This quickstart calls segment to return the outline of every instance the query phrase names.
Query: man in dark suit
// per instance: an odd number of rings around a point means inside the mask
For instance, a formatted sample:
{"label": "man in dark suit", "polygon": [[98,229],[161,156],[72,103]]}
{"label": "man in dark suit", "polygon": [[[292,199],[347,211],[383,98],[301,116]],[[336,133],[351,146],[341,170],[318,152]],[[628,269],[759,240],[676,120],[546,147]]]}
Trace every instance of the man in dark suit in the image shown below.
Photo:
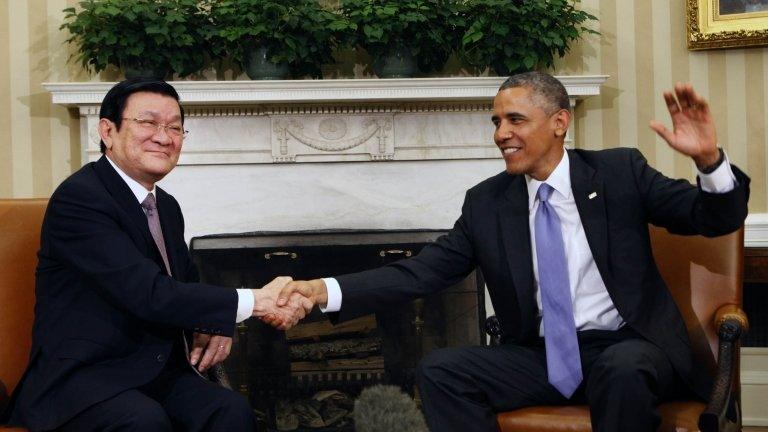
{"label": "man in dark suit", "polygon": [[204,379],[200,373],[227,358],[236,321],[268,313],[288,326],[305,315],[298,303],[281,310],[274,308],[277,292],[291,278],[279,278],[259,290],[223,288],[198,283],[198,274],[185,245],[182,211],[174,198],[155,185],[177,164],[186,131],[178,94],[173,87],[162,81],[138,79],[120,82],[105,95],[100,112],[99,131],[103,156],[66,179],[52,195],[43,224],[37,271],[35,316],[30,364],[12,398],[11,424],[25,426],[32,430],[97,431],[248,431],[256,429],[253,414],[245,398]]}
{"label": "man in dark suit", "polygon": [[675,128],[671,132],[656,121],[650,125],[675,150],[692,158],[699,170],[699,188],[686,181],[669,179],[649,166],[637,150],[624,148],[600,151],[564,150],[564,140],[571,118],[566,90],[558,80],[544,73],[532,72],[510,77],[500,88],[493,105],[494,139],[503,156],[507,170],[469,189],[454,229],[416,256],[378,269],[321,280],[290,282],[281,292],[278,304],[301,294],[322,305],[334,320],[346,320],[441,290],[461,280],[477,266],[482,270],[493,305],[507,339],[502,346],[445,349],[432,352],[420,363],[419,388],[429,427],[435,431],[497,430],[494,412],[530,406],[587,403],[591,406],[593,431],[652,431],[661,423],[654,406],[684,390],[706,397],[711,384],[693,363],[684,322],[653,261],[647,224],[660,225],[675,233],[715,236],[736,230],[746,218],[749,178],[730,163],[718,146],[708,104],[687,85],[678,84],[664,95]]}

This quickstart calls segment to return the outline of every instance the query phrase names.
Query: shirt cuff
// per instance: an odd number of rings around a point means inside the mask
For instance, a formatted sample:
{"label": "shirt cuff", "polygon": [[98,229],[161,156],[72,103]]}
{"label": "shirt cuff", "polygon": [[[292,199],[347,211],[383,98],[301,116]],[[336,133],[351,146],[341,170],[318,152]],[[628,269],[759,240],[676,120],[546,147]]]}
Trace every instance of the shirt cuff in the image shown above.
{"label": "shirt cuff", "polygon": [[254,303],[255,302],[253,293],[251,289],[236,289],[238,297],[238,303],[236,317],[236,323],[239,323],[251,317],[253,313]]}
{"label": "shirt cuff", "polygon": [[334,312],[338,312],[341,307],[342,295],[341,291],[340,286],[336,279],[332,278],[322,278],[326,286],[327,294],[327,303],[325,308],[320,307],[321,312],[326,313]]}
{"label": "shirt cuff", "polygon": [[705,174],[699,171],[698,175],[699,179],[699,183],[702,190],[709,193],[726,193],[732,191],[736,185],[736,178],[732,170],[727,154],[724,154],[724,159],[720,166],[711,173],[709,174]]}

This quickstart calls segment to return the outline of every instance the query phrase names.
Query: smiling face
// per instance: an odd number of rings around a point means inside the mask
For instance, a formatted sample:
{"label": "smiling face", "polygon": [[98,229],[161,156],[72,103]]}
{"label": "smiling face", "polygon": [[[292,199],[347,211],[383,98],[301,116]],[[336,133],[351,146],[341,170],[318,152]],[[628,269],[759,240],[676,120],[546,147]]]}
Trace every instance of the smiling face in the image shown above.
{"label": "smiling face", "polygon": [[550,113],[546,113],[542,103],[536,103],[537,99],[528,87],[513,87],[499,91],[494,99],[492,120],[495,126],[494,141],[501,151],[506,165],[506,171],[511,174],[527,174],[538,180],[546,180],[562,158],[564,150],[564,140],[570,119],[570,112],[562,108]]}
{"label": "smiling face", "polygon": [[140,124],[130,119],[150,120],[162,124],[181,127],[182,123],[181,112],[178,102],[172,97],[156,93],[146,92],[135,92],[128,97],[122,116],[124,119],[119,130],[111,119],[101,118],[99,124],[99,131],[106,148],[105,154],[130,177],[149,190],[177,165],[184,137],[169,135],[166,129]]}

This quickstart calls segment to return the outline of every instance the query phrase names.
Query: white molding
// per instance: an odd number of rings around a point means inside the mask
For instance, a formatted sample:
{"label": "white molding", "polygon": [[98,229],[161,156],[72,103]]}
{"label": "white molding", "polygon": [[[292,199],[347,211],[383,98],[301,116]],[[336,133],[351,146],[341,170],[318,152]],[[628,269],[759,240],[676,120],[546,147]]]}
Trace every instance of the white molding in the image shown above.
{"label": "white molding", "polygon": [[768,348],[760,347],[742,347],[740,353],[740,373],[742,404],[742,413],[743,417],[742,421],[745,426],[768,426],[768,413],[765,409],[765,401],[768,400]]}
{"label": "white molding", "polygon": [[[235,104],[300,103],[409,101],[446,101],[491,100],[505,77],[461,77],[457,78],[368,79],[291,80],[239,81],[176,81],[170,82],[178,91],[184,105],[205,104]],[[106,93],[115,83],[111,82],[86,82],[82,83],[43,83],[44,88],[52,93],[52,103],[68,106],[78,106],[86,104],[99,104]],[[604,75],[559,77],[572,98],[579,99],[600,94],[600,87],[609,77]]]}
{"label": "white molding", "polygon": [[756,213],[748,215],[745,224],[745,247],[768,247],[768,213]]}

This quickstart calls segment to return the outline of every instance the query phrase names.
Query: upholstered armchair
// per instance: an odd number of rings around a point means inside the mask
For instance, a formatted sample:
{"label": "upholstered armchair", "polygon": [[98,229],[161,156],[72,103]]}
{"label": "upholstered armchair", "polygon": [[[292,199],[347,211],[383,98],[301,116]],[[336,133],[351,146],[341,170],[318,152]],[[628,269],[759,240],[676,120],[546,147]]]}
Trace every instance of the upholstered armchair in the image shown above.
{"label": "upholstered armchair", "polygon": [[[664,403],[659,408],[662,418],[661,432],[714,431],[741,431],[741,410],[739,368],[739,336],[748,329],[747,317],[741,309],[743,261],[743,229],[729,235],[715,238],[673,235],[662,229],[650,227],[654,256],[662,276],[669,287],[684,318],[691,341],[695,360],[705,365],[715,378],[710,398],[706,403],[692,400]],[[531,407],[497,414],[497,419],[501,432],[591,431],[589,409],[585,406],[562,406],[558,407]],[[491,337],[491,344],[498,344],[501,338],[501,328],[494,315],[486,320],[486,330]]]}
{"label": "upholstered armchair", "polygon": [[[9,397],[18,383],[26,367],[31,346],[32,325],[34,318],[34,303],[35,271],[39,246],[41,224],[47,203],[45,199],[18,200],[0,200],[0,305],[2,312],[0,312],[0,411],[5,408]],[[2,431],[24,431],[21,429],[0,427]]]}
{"label": "upholstered armchair", "polygon": [[[5,407],[11,394],[18,383],[26,367],[31,347],[32,326],[34,319],[35,287],[35,273],[42,221],[47,205],[47,199],[0,199],[0,413]],[[210,378],[227,388],[231,388],[223,367],[219,364],[210,370]],[[25,429],[7,428],[0,425],[0,432],[21,432]]]}

